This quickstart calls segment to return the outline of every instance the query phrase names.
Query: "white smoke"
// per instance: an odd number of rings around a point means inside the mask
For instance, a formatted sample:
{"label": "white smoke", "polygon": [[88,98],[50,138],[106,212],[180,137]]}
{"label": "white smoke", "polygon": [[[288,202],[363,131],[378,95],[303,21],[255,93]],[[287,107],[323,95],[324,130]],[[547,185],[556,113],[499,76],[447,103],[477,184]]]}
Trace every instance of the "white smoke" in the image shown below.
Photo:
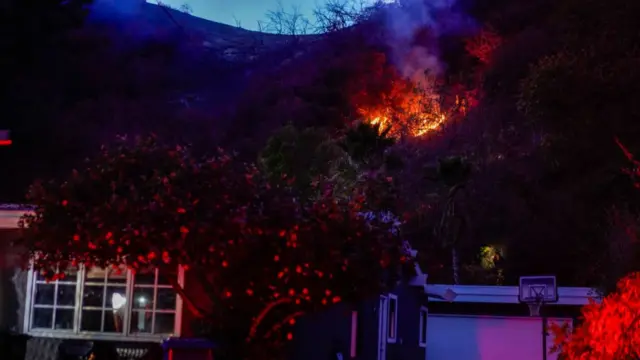
{"label": "white smoke", "polygon": [[457,32],[468,29],[473,22],[469,17],[455,10],[456,0],[397,0],[387,7],[385,13],[385,19],[387,31],[387,44],[391,48],[393,60],[398,68],[405,77],[418,81],[424,80],[425,70],[431,75],[439,75],[444,71],[445,66],[440,59],[438,48],[438,41],[441,36],[448,33]]}

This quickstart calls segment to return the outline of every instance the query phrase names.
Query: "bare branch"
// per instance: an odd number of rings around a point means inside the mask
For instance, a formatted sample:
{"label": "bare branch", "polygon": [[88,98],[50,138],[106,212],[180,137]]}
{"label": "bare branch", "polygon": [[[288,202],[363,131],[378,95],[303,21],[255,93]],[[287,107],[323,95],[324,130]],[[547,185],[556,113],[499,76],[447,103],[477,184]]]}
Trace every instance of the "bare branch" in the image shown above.
{"label": "bare branch", "polygon": [[384,3],[382,1],[378,1],[372,4],[365,0],[329,0],[315,8],[313,12],[315,19],[315,31],[318,33],[331,33],[345,29],[367,20],[371,18]]}
{"label": "bare branch", "polygon": [[290,11],[286,11],[280,0],[278,2],[275,10],[268,11],[266,15],[266,20],[263,24],[266,31],[281,35],[286,35],[291,36],[293,41],[297,41],[301,35],[308,34],[311,27],[311,24],[309,20],[300,10],[299,6],[292,6]]}
{"label": "bare branch", "polygon": [[242,28],[242,25],[240,20],[234,15],[232,17],[237,28]]}

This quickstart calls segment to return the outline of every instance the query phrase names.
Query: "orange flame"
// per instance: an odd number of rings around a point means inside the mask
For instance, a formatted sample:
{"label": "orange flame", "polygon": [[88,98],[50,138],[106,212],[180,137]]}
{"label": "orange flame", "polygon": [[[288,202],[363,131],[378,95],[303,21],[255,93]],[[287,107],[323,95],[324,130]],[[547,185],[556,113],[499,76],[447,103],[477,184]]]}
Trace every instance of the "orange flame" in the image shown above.
{"label": "orange flame", "polygon": [[442,110],[438,100],[438,96],[430,92],[406,88],[394,90],[390,96],[383,95],[379,107],[369,108],[359,108],[360,115],[363,117],[365,122],[374,125],[379,125],[381,130],[389,128],[389,135],[396,137],[404,134],[413,137],[420,137],[442,128],[448,118],[447,114]]}

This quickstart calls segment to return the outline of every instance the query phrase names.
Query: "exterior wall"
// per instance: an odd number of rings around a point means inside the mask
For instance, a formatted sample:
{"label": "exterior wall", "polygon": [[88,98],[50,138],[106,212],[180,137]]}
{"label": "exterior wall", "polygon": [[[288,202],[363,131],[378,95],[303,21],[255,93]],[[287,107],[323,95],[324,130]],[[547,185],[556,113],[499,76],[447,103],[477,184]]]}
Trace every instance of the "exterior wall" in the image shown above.
{"label": "exterior wall", "polygon": [[20,269],[19,255],[18,249],[14,248],[10,243],[20,235],[19,229],[0,229],[0,310],[0,331],[4,332],[9,331],[21,332],[25,305],[26,284],[27,278],[26,272]]}
{"label": "exterior wall", "polygon": [[3,343],[0,347],[5,355],[9,354],[9,359],[18,358],[28,360],[57,360],[59,346],[63,340],[48,338],[30,338],[26,336],[10,336],[9,334],[22,333],[25,308],[25,301],[27,285],[27,271],[23,271],[20,267],[20,249],[12,246],[11,242],[20,236],[20,231],[16,229],[0,229],[0,331]]}
{"label": "exterior wall", "polygon": [[396,289],[394,293],[398,296],[398,337],[396,343],[387,343],[386,360],[421,359],[425,359],[425,349],[419,345],[420,311],[421,306],[426,305],[426,297],[422,292],[422,288],[411,288],[403,286]]}
{"label": "exterior wall", "polygon": [[[336,359],[336,354],[339,350],[345,359],[350,359],[352,319],[352,311],[358,311],[355,353],[355,358],[361,360],[378,360],[379,298],[375,297],[364,301],[356,306],[350,306],[346,304],[340,304],[320,313],[308,315],[299,320],[295,330],[291,358],[295,360],[319,360]],[[401,286],[391,293],[398,296],[398,316],[397,341],[386,345],[386,360],[425,359],[425,349],[419,346],[420,307],[426,305],[426,298],[422,293],[422,288],[412,288]]]}
{"label": "exterior wall", "polygon": [[299,319],[294,331],[294,337],[291,350],[292,352],[292,359],[299,360],[319,360],[336,359],[336,353],[341,351],[344,359],[349,359],[351,331],[351,313],[354,308],[350,307],[346,304],[341,304],[319,313],[307,315]]}
{"label": "exterior wall", "polygon": [[[450,315],[429,315],[426,360],[457,360],[461,359],[470,360],[538,360],[543,358],[543,326],[542,319],[537,317],[505,317]],[[549,354],[553,341],[552,335],[547,335],[547,360],[557,360],[557,354]],[[570,319],[549,319],[547,323],[571,321]]]}

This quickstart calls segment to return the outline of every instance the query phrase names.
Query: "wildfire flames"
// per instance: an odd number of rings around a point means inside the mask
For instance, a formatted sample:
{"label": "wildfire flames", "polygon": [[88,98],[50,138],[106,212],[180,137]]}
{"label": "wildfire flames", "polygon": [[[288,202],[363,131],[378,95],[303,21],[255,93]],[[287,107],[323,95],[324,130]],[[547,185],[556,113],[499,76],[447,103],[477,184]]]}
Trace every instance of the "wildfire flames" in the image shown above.
{"label": "wildfire flames", "polygon": [[[374,125],[379,125],[381,130],[389,129],[390,136],[398,137],[403,135],[411,137],[420,137],[442,128],[449,117],[447,113],[441,107],[439,100],[439,96],[431,92],[413,89],[402,93],[396,93],[394,99],[384,95],[379,107],[365,108],[363,107],[359,108],[360,115],[364,118],[367,123]],[[459,101],[456,101],[459,109]]]}
{"label": "wildfire flames", "polygon": [[[420,137],[430,132],[441,128],[445,123],[447,118],[445,114],[439,113],[423,113],[417,115],[416,123],[412,126],[407,126],[405,130],[410,137]],[[402,130],[400,125],[394,127],[392,122],[389,117],[384,115],[375,117],[367,122],[372,125],[379,125],[382,130],[391,127],[391,131],[390,132],[392,136],[398,136]]]}
{"label": "wildfire flames", "polygon": [[379,125],[381,131],[389,129],[388,134],[393,137],[409,137],[413,138],[422,137],[441,129],[458,114],[465,115],[468,106],[473,105],[473,94],[462,88],[448,87],[456,94],[463,94],[463,97],[447,98],[440,95],[438,89],[438,78],[430,77],[425,73],[424,77],[413,79],[404,78],[387,60],[384,54],[376,53],[357,62],[361,71],[361,76],[356,78],[351,84],[350,92],[352,105],[362,120],[373,125]]}

